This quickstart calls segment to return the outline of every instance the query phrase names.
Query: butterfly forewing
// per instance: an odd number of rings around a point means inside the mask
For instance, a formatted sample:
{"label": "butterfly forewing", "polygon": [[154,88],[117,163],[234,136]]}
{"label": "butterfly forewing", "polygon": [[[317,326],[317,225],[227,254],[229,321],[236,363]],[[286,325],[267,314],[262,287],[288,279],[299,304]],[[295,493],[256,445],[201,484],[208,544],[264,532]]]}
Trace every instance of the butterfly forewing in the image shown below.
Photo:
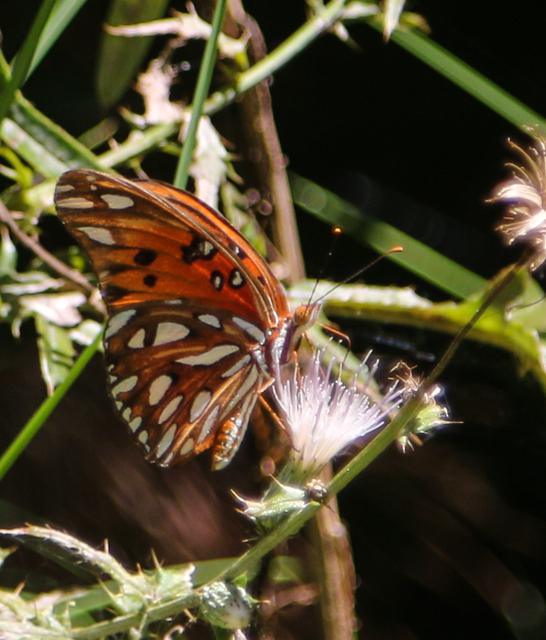
{"label": "butterfly forewing", "polygon": [[110,315],[105,332],[105,347],[111,395],[117,410],[150,460],[166,466],[183,461],[212,446],[215,468],[224,467],[236,451],[259,392],[271,383],[266,352],[288,314],[285,293],[265,263],[250,246],[222,217],[190,194],[150,181],[132,182],[92,171],[77,170],[66,173],[58,182],[55,200],[61,218],[89,255]]}

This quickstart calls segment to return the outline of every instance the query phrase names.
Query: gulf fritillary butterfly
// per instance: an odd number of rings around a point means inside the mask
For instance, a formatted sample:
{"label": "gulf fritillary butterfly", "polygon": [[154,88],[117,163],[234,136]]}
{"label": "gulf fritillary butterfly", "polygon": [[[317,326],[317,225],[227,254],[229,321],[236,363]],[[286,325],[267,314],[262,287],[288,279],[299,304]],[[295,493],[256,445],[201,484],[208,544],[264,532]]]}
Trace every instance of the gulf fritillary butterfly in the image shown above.
{"label": "gulf fritillary butterfly", "polygon": [[110,394],[119,415],[128,426],[148,460],[165,467],[183,462],[211,447],[213,469],[225,468],[237,451],[258,396],[273,382],[276,369],[289,360],[294,344],[306,324],[314,320],[317,305],[304,305],[291,315],[284,290],[264,260],[222,216],[189,193],[160,182],[145,180],[132,181],[89,170],[72,170],[59,178],[54,198],[60,218],[90,257],[109,315],[104,336]]}

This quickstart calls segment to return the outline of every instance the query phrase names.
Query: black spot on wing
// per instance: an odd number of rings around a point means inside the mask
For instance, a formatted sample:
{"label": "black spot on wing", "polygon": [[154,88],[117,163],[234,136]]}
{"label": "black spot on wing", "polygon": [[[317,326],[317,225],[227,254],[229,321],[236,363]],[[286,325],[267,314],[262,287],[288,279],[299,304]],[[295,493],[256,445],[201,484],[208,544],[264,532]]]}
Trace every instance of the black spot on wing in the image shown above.
{"label": "black spot on wing", "polygon": [[143,266],[148,266],[154,262],[157,257],[157,253],[155,251],[148,249],[140,249],[136,254],[133,259],[136,264]]}
{"label": "black spot on wing", "polygon": [[216,255],[218,251],[214,246],[214,245],[200,236],[196,235],[190,243],[189,245],[181,246],[182,260],[190,265],[197,260],[211,260]]}
{"label": "black spot on wing", "polygon": [[127,295],[129,290],[115,285],[107,285],[103,287],[102,286],[101,291],[102,295],[106,302],[109,303],[113,302]]}
{"label": "black spot on wing", "polygon": [[144,276],[143,281],[144,285],[151,288],[155,287],[155,286],[157,282],[157,278],[158,277],[153,274],[146,274],[148,275]]}

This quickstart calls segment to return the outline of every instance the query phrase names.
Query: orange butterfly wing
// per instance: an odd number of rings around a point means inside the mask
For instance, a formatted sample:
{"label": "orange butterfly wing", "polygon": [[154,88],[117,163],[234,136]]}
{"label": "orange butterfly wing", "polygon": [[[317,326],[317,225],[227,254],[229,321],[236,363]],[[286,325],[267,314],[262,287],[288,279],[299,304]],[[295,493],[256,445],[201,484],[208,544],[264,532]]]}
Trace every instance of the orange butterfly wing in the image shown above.
{"label": "orange butterfly wing", "polygon": [[87,170],[65,172],[57,184],[55,200],[60,217],[89,255],[110,315],[105,334],[105,352],[108,365],[110,392],[118,412],[149,459],[165,467],[175,464],[213,447],[213,468],[225,467],[238,448],[259,392],[271,383],[270,363],[282,352],[289,315],[285,293],[263,259],[222,216],[190,194],[161,183],[149,181],[131,181]]}

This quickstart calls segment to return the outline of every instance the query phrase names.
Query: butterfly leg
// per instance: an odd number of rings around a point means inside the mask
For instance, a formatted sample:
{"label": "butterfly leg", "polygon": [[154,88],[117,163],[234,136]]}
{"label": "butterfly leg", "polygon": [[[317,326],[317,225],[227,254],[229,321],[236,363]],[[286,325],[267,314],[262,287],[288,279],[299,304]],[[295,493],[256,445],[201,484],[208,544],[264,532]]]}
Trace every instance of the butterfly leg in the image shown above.
{"label": "butterfly leg", "polygon": [[230,462],[236,453],[246,432],[249,419],[257,399],[256,395],[252,393],[245,401],[239,410],[224,422],[219,429],[216,435],[212,451],[212,470],[220,470],[226,467]]}

